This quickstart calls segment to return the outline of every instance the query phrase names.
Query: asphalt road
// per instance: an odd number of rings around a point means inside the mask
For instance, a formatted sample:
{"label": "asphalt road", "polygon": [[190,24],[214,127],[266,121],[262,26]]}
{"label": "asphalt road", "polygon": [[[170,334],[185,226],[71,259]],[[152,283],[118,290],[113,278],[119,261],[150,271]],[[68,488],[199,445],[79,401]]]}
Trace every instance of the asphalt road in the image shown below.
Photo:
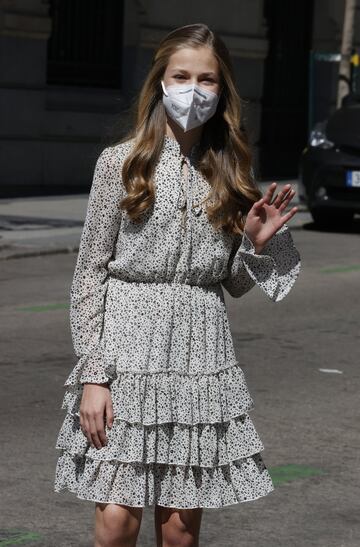
{"label": "asphalt road", "polygon": [[[360,224],[358,219],[352,231],[317,232],[309,221],[298,222],[291,232],[302,257],[302,270],[294,287],[283,301],[273,304],[257,285],[240,300],[226,296],[236,349],[255,403],[252,419],[266,447],[262,454],[276,485],[275,491],[262,499],[217,510],[204,509],[200,544],[209,547],[358,547],[360,543],[359,448],[360,400],[359,396]],[[63,382],[75,363],[68,322],[68,296],[76,255],[71,253],[2,260],[0,273],[1,293],[1,467],[0,546],[25,545],[44,547],[92,547],[94,503],[79,500],[71,493],[53,493],[53,482],[56,457],[55,442],[64,414],[60,407],[63,394]],[[153,508],[145,508],[138,546],[154,547]]]}

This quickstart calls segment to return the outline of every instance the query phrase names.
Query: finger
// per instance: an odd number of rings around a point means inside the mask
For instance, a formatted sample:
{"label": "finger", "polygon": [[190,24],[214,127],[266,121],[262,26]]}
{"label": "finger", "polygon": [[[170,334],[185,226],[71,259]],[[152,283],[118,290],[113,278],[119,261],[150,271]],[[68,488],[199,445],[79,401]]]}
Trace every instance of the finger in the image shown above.
{"label": "finger", "polygon": [[111,401],[108,401],[106,405],[106,422],[108,427],[111,428],[113,424],[114,417],[112,404]]}
{"label": "finger", "polygon": [[254,202],[253,207],[253,208],[258,209],[263,205],[264,201],[264,197],[261,198],[261,199],[256,202]]}
{"label": "finger", "polygon": [[277,184],[278,183],[274,182],[272,183],[271,183],[264,195],[263,198],[265,203],[270,204],[270,202],[272,198],[277,185]]}
{"label": "finger", "polygon": [[298,207],[293,207],[287,214],[282,217],[281,218],[283,224],[289,221],[296,213],[298,211]]}
{"label": "finger", "polygon": [[278,208],[278,209],[280,212],[284,210],[288,206],[290,202],[293,198],[296,192],[294,191],[296,190],[291,190],[291,191],[288,196],[284,199]]}
{"label": "finger", "polygon": [[107,439],[104,427],[104,413],[100,414],[96,415],[95,419],[97,434],[100,444],[99,448],[106,445],[107,443]]}
{"label": "finger", "polygon": [[84,423],[84,419],[82,415],[82,413],[80,413],[80,420],[79,418],[80,424],[80,428],[84,435],[86,435],[85,427]]}
{"label": "finger", "polygon": [[93,445],[93,447],[100,448],[101,448],[101,443],[98,434],[96,420],[94,416],[91,416],[89,420],[90,428],[90,433]]}
{"label": "finger", "polygon": [[273,205],[278,209],[284,199],[286,199],[286,198],[288,194],[291,190],[291,186],[290,184],[286,184],[282,190],[277,194],[272,204]]}
{"label": "finger", "polygon": [[83,431],[90,445],[92,445],[92,441],[90,433],[90,426],[89,421],[86,416],[84,416],[83,421],[84,427]]}

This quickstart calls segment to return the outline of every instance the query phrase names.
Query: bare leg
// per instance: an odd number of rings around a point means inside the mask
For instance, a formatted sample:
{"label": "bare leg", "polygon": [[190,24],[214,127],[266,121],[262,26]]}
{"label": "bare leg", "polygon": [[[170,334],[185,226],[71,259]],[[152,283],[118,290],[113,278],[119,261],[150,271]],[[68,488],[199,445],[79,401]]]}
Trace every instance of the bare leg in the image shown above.
{"label": "bare leg", "polygon": [[142,508],[110,503],[101,503],[95,502],[95,540],[94,547],[135,547],[141,523],[142,515]]}
{"label": "bare leg", "polygon": [[199,537],[202,514],[202,508],[188,509],[179,509],[164,507],[155,505],[155,524],[157,543],[157,547],[199,547]]}

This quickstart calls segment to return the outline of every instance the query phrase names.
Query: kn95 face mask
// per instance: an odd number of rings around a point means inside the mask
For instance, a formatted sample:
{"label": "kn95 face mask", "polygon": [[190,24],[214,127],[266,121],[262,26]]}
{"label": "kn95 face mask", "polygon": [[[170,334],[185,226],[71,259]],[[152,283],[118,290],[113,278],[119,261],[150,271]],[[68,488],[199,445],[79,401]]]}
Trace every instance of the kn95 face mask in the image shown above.
{"label": "kn95 face mask", "polygon": [[166,87],[162,79],[161,83],[163,91],[163,103],[169,116],[182,127],[185,132],[203,124],[215,114],[220,95],[196,85],[197,84],[173,84]]}

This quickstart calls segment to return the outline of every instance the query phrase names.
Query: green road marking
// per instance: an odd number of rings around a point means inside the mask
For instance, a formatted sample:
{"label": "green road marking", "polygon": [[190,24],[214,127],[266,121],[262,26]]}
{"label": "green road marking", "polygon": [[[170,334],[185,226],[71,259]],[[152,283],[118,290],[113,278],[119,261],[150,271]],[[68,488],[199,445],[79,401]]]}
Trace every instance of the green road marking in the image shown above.
{"label": "green road marking", "polygon": [[312,476],[316,476],[326,474],[324,470],[303,465],[291,464],[286,465],[273,467],[268,470],[275,485],[277,485],[295,480]]}
{"label": "green road marking", "polygon": [[26,532],[18,530],[0,530],[0,547],[8,546],[17,545],[22,543],[29,542],[43,538],[41,535],[35,532]]}
{"label": "green road marking", "polygon": [[17,308],[17,311],[23,311],[38,312],[49,311],[59,309],[68,309],[69,307],[69,303],[57,303],[53,304],[47,304],[35,306],[26,306],[28,307]]}
{"label": "green road marking", "polygon": [[360,270],[360,264],[353,264],[355,265],[343,266],[324,268],[320,269],[321,274],[322,273],[333,273],[342,272],[355,271]]}

